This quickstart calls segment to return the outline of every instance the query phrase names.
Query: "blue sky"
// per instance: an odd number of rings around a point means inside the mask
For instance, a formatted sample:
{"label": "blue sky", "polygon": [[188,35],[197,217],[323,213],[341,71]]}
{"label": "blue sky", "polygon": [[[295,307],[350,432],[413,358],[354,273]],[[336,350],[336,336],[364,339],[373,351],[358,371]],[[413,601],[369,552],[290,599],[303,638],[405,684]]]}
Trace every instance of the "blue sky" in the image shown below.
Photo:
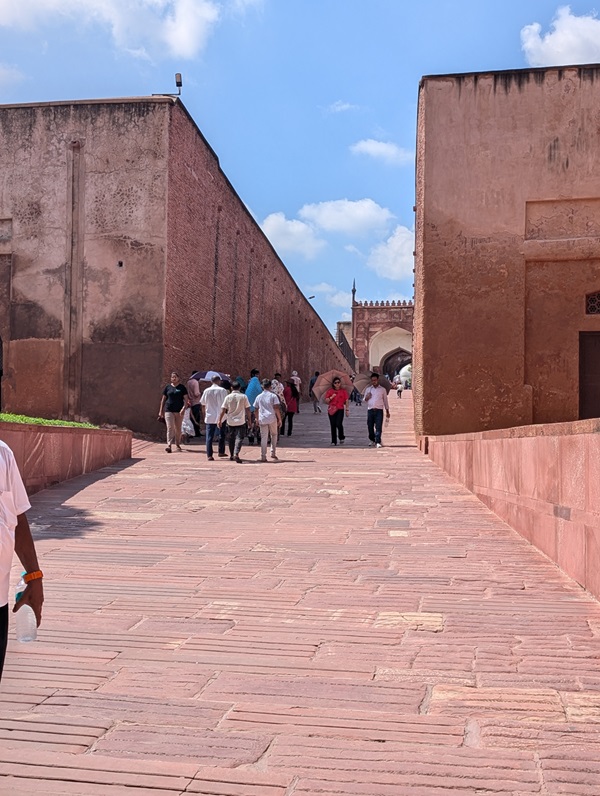
{"label": "blue sky", "polygon": [[544,0],[504,0],[500,3],[479,0],[269,0],[0,0],[0,103],[137,96],[174,91],[174,72],[183,73],[183,101],[218,155],[223,169],[302,289],[330,328],[349,315],[351,282],[356,279],[358,299],[377,300],[412,298],[412,274],[415,128],[418,84],[421,75],[600,61],[600,22],[589,2],[572,2],[569,6]]}

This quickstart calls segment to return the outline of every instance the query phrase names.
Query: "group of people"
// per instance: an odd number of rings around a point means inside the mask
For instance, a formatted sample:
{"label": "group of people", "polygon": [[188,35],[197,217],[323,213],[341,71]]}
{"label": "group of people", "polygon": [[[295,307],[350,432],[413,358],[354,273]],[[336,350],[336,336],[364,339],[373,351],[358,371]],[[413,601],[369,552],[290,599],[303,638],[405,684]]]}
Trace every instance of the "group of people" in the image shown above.
{"label": "group of people", "polygon": [[[277,461],[277,444],[281,434],[293,435],[294,415],[300,412],[301,380],[295,370],[284,386],[280,372],[261,381],[259,370],[253,368],[247,385],[241,376],[231,382],[216,374],[212,376],[210,385],[202,391],[197,378],[191,377],[186,386],[182,383],[177,372],[172,372],[170,383],[163,389],[158,418],[166,423],[167,435],[166,453],[171,453],[174,446],[181,452],[183,419],[187,414],[194,425],[196,436],[201,436],[201,423],[206,426],[206,453],[208,461],[215,461],[215,447],[217,457],[242,463],[240,453],[245,440],[251,445],[256,441],[261,447],[261,462],[267,462],[267,450],[270,446],[270,458]],[[367,427],[370,446],[381,448],[384,417],[390,418],[387,390],[380,384],[379,374],[372,373],[371,383],[360,397],[367,404]],[[344,419],[349,416],[352,391],[343,388],[341,378],[335,377],[322,399],[327,408],[331,434],[331,446],[345,443]],[[315,414],[321,412],[320,401],[313,389],[320,374],[317,370],[309,383],[309,394]]]}
{"label": "group of people", "polygon": [[[390,415],[387,391],[379,382],[379,374],[371,373],[371,383],[362,396],[367,406],[367,426],[370,447],[382,448],[382,434],[384,415],[389,419]],[[331,445],[344,444],[345,436],[343,421],[349,414],[350,395],[342,385],[341,378],[334,377],[331,388],[325,394],[323,400],[328,406],[328,413],[331,431]]]}
{"label": "group of people", "polygon": [[182,430],[187,415],[197,436],[201,436],[201,423],[206,425],[206,453],[208,461],[214,461],[215,445],[218,458],[227,458],[238,463],[243,463],[240,454],[245,438],[252,445],[255,440],[261,445],[261,461],[267,462],[267,449],[270,443],[270,458],[277,461],[277,444],[280,434],[292,435],[294,415],[300,412],[301,379],[295,370],[284,386],[281,374],[277,372],[272,379],[266,378],[261,381],[259,371],[253,368],[247,385],[241,376],[231,382],[217,374],[213,375],[209,386],[202,391],[198,379],[192,375],[185,386],[176,371],[172,373],[170,383],[164,388],[157,418],[166,423],[167,453],[171,453],[174,445],[181,452]]}

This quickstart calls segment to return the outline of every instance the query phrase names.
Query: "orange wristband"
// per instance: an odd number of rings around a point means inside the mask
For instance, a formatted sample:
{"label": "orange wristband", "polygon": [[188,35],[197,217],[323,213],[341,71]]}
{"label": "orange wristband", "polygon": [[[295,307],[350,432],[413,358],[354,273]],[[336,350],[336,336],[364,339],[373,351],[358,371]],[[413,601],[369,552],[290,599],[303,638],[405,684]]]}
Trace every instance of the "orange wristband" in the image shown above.
{"label": "orange wristband", "polygon": [[43,578],[43,573],[40,569],[26,574],[23,577],[23,582],[28,583],[31,581]]}

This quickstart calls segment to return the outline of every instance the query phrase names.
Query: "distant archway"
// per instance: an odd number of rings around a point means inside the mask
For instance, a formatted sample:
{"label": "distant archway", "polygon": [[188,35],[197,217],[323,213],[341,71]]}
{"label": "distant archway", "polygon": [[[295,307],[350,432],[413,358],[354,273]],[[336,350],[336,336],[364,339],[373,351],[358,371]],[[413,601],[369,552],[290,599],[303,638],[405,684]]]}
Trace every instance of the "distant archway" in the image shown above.
{"label": "distant archway", "polygon": [[412,362],[412,353],[403,349],[398,349],[398,350],[389,354],[384,360],[381,365],[381,372],[390,377],[393,377],[400,373],[401,369]]}
{"label": "distant archway", "polygon": [[[412,333],[406,329],[396,326],[378,333],[371,339],[369,347],[369,357],[370,367],[389,373],[392,366],[394,373],[412,360]],[[394,356],[403,362],[396,370]]]}

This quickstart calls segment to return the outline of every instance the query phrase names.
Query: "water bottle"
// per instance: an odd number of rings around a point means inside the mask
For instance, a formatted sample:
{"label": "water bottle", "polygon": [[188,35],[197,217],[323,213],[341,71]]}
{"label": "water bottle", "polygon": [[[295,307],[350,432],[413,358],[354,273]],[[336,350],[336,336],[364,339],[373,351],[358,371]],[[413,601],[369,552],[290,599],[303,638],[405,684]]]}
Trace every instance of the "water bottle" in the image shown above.
{"label": "water bottle", "polygon": [[[31,606],[25,604],[16,612],[15,619],[15,630],[17,642],[28,642],[37,640],[37,622],[35,614]],[[21,579],[17,585],[17,591],[14,600],[18,601],[26,588],[27,584]]]}

